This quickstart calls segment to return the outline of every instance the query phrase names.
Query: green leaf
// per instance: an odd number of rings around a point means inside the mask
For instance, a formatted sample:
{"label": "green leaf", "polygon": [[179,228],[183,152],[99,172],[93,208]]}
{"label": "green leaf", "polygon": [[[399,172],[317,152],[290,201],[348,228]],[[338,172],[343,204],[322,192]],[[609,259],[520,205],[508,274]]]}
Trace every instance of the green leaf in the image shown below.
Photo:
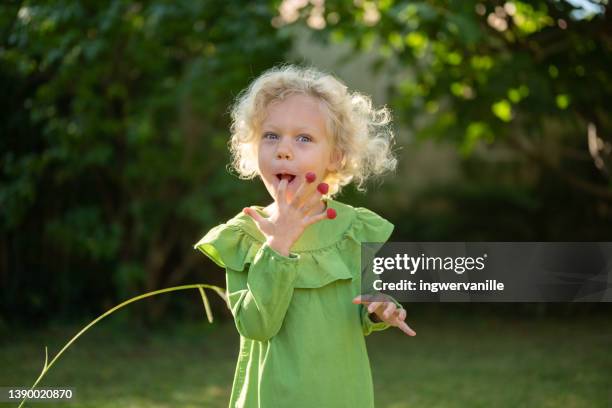
{"label": "green leaf", "polygon": [[491,108],[494,114],[500,119],[505,122],[509,122],[512,118],[512,108],[509,102],[504,99],[493,104]]}

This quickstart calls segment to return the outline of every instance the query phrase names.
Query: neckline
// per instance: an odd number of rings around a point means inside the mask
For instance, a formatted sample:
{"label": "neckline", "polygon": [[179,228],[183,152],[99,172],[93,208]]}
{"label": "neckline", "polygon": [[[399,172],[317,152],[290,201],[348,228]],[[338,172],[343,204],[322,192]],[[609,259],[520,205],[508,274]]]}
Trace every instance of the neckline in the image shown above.
{"label": "neckline", "polygon": [[[311,251],[320,249],[334,245],[343,238],[345,233],[352,224],[356,214],[355,209],[351,206],[337,201],[330,198],[325,198],[327,209],[331,208],[336,211],[336,218],[332,219],[323,219],[308,226],[291,248],[291,253],[297,253]],[[248,215],[241,212],[234,219],[234,224],[253,238],[260,243],[265,242],[266,238],[259,230],[253,219]],[[267,214],[263,212],[263,206],[252,206],[261,215],[267,218]]]}

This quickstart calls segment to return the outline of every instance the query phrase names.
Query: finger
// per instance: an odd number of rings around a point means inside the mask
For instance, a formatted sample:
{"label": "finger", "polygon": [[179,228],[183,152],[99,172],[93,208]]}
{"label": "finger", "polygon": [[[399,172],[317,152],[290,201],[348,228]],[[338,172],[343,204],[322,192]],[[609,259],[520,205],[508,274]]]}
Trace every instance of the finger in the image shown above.
{"label": "finger", "polygon": [[308,192],[313,190],[312,184],[316,178],[316,174],[313,172],[307,172],[304,177],[299,180],[300,184],[290,204],[298,208],[302,207],[303,204],[306,200],[306,196]]}
{"label": "finger", "polygon": [[308,216],[304,218],[304,222],[305,226],[307,226],[319,221],[323,220],[328,218],[328,213],[326,212],[322,212],[321,214],[317,214]]}
{"label": "finger", "polygon": [[305,178],[300,178],[295,180],[296,183],[299,183],[296,192],[288,203],[291,206],[295,208],[301,208],[302,204],[305,199],[305,193],[307,189],[308,184]]}
{"label": "finger", "polygon": [[250,207],[245,207],[243,210],[244,213],[248,215],[255,220],[255,222],[259,223],[263,221],[263,217],[254,209]]}
{"label": "finger", "polygon": [[279,206],[284,206],[287,202],[286,191],[288,183],[288,182],[286,178],[282,178],[278,186],[277,195],[276,199]]}
{"label": "finger", "polygon": [[402,321],[396,326],[405,333],[410,336],[416,336],[416,332],[409,327],[404,321]]}
{"label": "finger", "polygon": [[383,319],[387,320],[391,318],[396,309],[396,305],[394,303],[390,302],[389,302],[385,308],[383,314]]}
{"label": "finger", "polygon": [[379,295],[372,295],[367,294],[363,295],[359,295],[354,298],[352,302],[352,303],[357,304],[369,304],[373,302],[377,299],[381,299],[383,298]]}
{"label": "finger", "polygon": [[405,321],[406,317],[406,310],[404,309],[396,309],[397,317],[396,316],[398,323],[401,321]]}
{"label": "finger", "polygon": [[354,298],[353,297],[352,303],[355,304],[365,304],[369,302],[361,297],[363,296],[361,295],[359,295]]}
{"label": "finger", "polygon": [[314,191],[312,195],[305,201],[301,207],[302,212],[306,215],[310,214],[312,210],[316,208],[322,201],[321,199],[321,195],[316,191]]}
{"label": "finger", "polygon": [[394,312],[394,314],[391,320],[393,325],[397,326],[403,321],[405,321],[406,316],[406,312],[405,310],[400,308],[396,308]]}
{"label": "finger", "polygon": [[368,312],[370,313],[374,313],[382,304],[383,306],[382,302],[373,302],[368,305]]}
{"label": "finger", "polygon": [[329,190],[329,186],[327,183],[323,182],[317,185],[317,189],[322,195],[327,194]]}
{"label": "finger", "polygon": [[317,177],[315,172],[310,171],[305,174],[305,177],[308,183],[313,183],[316,179]]}

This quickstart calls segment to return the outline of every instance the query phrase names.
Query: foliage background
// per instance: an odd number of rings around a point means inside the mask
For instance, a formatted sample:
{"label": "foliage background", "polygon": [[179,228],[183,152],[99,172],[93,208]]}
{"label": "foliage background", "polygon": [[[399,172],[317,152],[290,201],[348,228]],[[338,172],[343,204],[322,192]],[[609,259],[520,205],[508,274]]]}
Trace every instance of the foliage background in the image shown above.
{"label": "foliage background", "polygon": [[[0,6],[0,81],[3,92],[0,126],[0,327],[49,324],[96,316],[128,297],[168,286],[197,282],[223,285],[223,274],[191,247],[207,230],[237,213],[244,205],[269,201],[259,183],[241,181],[227,170],[228,108],[236,94],[263,70],[281,62],[313,63],[290,55],[300,27],[330,50],[349,44],[351,51],[338,57],[341,64],[368,52],[376,58],[362,76],[393,77],[386,102],[394,112],[401,168],[382,182],[373,182],[365,196],[349,189],[339,199],[381,212],[397,226],[392,240],[593,241],[610,239],[612,212],[610,99],[612,95],[612,30],[608,2],[570,1],[314,1],[253,2],[149,1],[76,2],[58,1],[7,1]],[[202,318],[199,297],[165,297],[132,307],[126,317],[142,324],[175,316]],[[428,173],[413,166],[426,143],[452,147],[457,163],[447,181],[430,180]],[[480,305],[506,314],[578,314],[609,313],[609,306],[601,304],[567,305]],[[217,317],[230,315],[218,300],[214,305]],[[419,178],[419,188],[408,188],[406,178]],[[413,305],[417,308],[451,307],[440,305]]]}

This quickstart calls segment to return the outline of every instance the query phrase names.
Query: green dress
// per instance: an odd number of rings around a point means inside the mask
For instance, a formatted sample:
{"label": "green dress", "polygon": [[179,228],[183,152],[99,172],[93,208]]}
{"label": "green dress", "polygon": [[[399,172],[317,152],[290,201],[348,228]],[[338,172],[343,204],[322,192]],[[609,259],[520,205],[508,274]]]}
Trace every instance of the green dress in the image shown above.
{"label": "green dress", "polygon": [[[352,304],[352,299],[361,293],[360,242],[386,242],[394,228],[393,224],[366,208],[358,208],[327,198],[327,206],[336,210],[337,216],[334,220],[326,219],[310,225],[292,247],[289,256],[282,256],[265,243],[265,238],[249,215],[241,213],[209,231],[195,246],[226,271],[227,292],[231,309],[240,338],[240,347],[229,407],[265,408],[335,407],[369,408],[374,406],[372,377],[364,336],[389,327],[385,322],[372,322],[365,306]],[[254,207],[264,217],[262,207]]]}

